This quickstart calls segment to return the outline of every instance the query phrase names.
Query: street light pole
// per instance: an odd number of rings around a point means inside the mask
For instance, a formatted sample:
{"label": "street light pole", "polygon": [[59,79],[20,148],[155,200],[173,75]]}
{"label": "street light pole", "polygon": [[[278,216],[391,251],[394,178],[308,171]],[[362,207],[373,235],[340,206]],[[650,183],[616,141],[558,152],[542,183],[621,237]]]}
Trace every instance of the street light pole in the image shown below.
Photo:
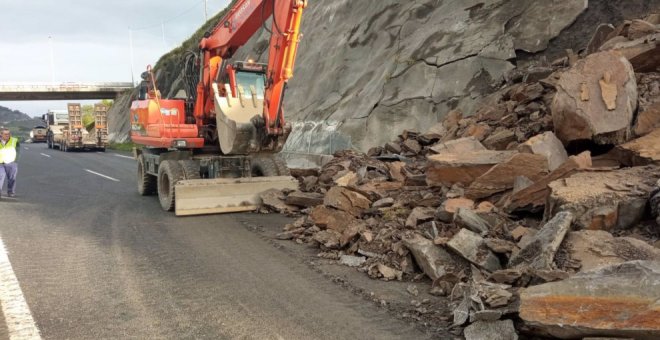
{"label": "street light pole", "polygon": [[52,36],[49,36],[48,38],[49,44],[50,56],[51,76],[51,83],[53,83],[55,82],[54,78],[54,57],[52,40]]}
{"label": "street light pole", "polygon": [[204,5],[205,17],[205,21],[208,21],[208,16],[207,5],[207,1],[209,0],[204,0]]}
{"label": "street light pole", "polygon": [[165,30],[164,21],[161,21],[162,39],[163,45],[165,50],[167,50],[167,46],[165,36]]}
{"label": "street light pole", "polygon": [[132,84],[135,85],[134,76],[134,62],[133,60],[134,58],[133,47],[132,30],[129,26],[129,42],[130,56],[131,72],[131,76]]}

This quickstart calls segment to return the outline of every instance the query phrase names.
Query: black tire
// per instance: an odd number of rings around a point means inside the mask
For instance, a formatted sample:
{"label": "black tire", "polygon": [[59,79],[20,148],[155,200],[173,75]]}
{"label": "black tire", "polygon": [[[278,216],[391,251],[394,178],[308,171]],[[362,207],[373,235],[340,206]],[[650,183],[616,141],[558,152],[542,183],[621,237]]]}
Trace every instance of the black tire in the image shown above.
{"label": "black tire", "polygon": [[177,161],[165,160],[159,166],[157,183],[159,200],[162,208],[166,211],[172,211],[175,207],[175,186],[178,181],[183,179],[183,171]]}
{"label": "black tire", "polygon": [[290,171],[285,162],[279,155],[274,154],[270,155],[257,156],[253,157],[251,163],[251,170],[252,176],[256,177],[281,176],[290,176]]}
{"label": "black tire", "polygon": [[157,177],[149,174],[145,170],[145,162],[144,158],[142,154],[140,154],[137,159],[137,183],[138,193],[143,196],[147,196],[155,194],[157,191]]}
{"label": "black tire", "polygon": [[106,148],[98,148],[97,150],[100,152],[105,152],[106,150]]}
{"label": "black tire", "polygon": [[199,179],[201,178],[200,171],[200,166],[198,162],[191,160],[180,160],[178,162],[182,170],[184,179]]}

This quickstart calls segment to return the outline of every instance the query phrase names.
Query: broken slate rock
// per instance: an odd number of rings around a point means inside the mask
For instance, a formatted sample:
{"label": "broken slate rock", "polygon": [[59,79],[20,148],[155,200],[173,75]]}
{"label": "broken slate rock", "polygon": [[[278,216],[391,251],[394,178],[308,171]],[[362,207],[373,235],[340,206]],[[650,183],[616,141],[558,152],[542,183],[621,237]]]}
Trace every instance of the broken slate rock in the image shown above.
{"label": "broken slate rock", "polygon": [[467,229],[463,228],[455,235],[452,238],[447,244],[448,247],[469,261],[482,268],[490,272],[493,272],[502,268],[498,259],[488,248],[483,238],[477,234]]}
{"label": "broken slate rock", "polygon": [[362,265],[366,262],[366,257],[347,255],[341,255],[340,258],[340,263],[347,266],[352,267],[358,267]]}
{"label": "broken slate rock", "polygon": [[654,247],[643,241],[630,237],[613,237],[609,232],[598,230],[583,230],[581,231],[569,232],[562,247],[565,247],[570,255],[571,259],[579,261],[581,265],[580,271],[590,271],[605,266],[612,265],[634,260],[660,261],[660,249]]}
{"label": "broken slate rock", "polygon": [[454,215],[459,208],[474,209],[474,201],[464,198],[451,198],[444,201],[436,211],[435,216],[438,220],[446,223],[450,223],[453,221]]}
{"label": "broken slate rock", "polygon": [[422,223],[428,221],[433,220],[435,211],[437,209],[425,207],[415,207],[410,214],[405,222],[405,226],[409,228],[413,228]]}
{"label": "broken slate rock", "polygon": [[650,164],[660,164],[660,128],[656,128],[656,129],[644,136],[621,145],[618,145],[615,149],[615,153],[621,163],[627,166],[636,166]]}
{"label": "broken slate rock", "polygon": [[564,164],[533,184],[512,194],[506,202],[504,208],[506,212],[527,211],[538,212],[546,203],[546,198],[550,191],[547,185],[552,181],[571,176],[582,169],[586,169],[592,166],[591,158],[588,150],[576,156],[571,156]]}
{"label": "broken slate rock", "polygon": [[494,166],[485,173],[474,180],[469,186],[466,191],[466,197],[472,199],[484,198],[503,191],[513,188],[514,180],[517,176],[524,176],[534,181],[538,180],[548,173],[548,166],[546,156],[538,154],[518,153],[508,159]]}
{"label": "broken slate rock", "polygon": [[483,236],[487,234],[492,227],[488,222],[483,219],[476,213],[472,210],[467,208],[458,208],[454,216],[453,223],[458,226],[466,228]]}
{"label": "broken slate rock", "polygon": [[554,257],[571,225],[574,219],[573,213],[568,212],[560,212],[545,224],[534,237],[531,242],[524,247],[516,254],[509,259],[509,267],[523,268],[527,267],[538,270],[552,269]]}
{"label": "broken slate rock", "polygon": [[568,160],[568,155],[561,141],[550,131],[537,135],[531,138],[522,144],[518,146],[518,151],[522,153],[528,153],[537,154],[545,156],[548,162],[548,169],[552,172]]}
{"label": "broken slate rock", "polygon": [[314,207],[310,213],[310,217],[314,224],[320,227],[334,230],[340,233],[344,231],[351,222],[356,219],[350,214],[346,212],[326,207],[327,206],[318,206]]}
{"label": "broken slate rock", "polygon": [[263,192],[259,195],[262,201],[263,206],[267,208],[272,211],[280,213],[289,213],[298,211],[298,207],[286,204],[284,195],[281,190],[275,189],[270,189]]}
{"label": "broken slate rock", "polygon": [[401,280],[402,278],[402,272],[400,271],[379,263],[378,265],[377,263],[377,269],[383,278],[383,279],[387,281],[396,279],[397,280]]}
{"label": "broken slate rock", "polygon": [[326,248],[331,249],[339,249],[339,240],[342,235],[333,230],[322,230],[313,235],[313,240],[317,242]]}
{"label": "broken slate rock", "polygon": [[291,205],[302,207],[311,207],[319,205],[323,203],[323,195],[318,193],[308,192],[295,191],[288,194],[285,200],[285,203]]}
{"label": "broken slate rock", "polygon": [[487,150],[476,138],[472,137],[467,137],[439,143],[429,148],[433,151],[438,154],[447,153],[459,153],[475,151],[482,151]]}
{"label": "broken slate rock", "polygon": [[567,339],[595,336],[626,337],[637,339],[660,339],[660,312],[656,304],[660,298],[660,261],[631,261],[615,265],[604,267],[594,271],[580,273],[562,281],[547,283],[524,289],[521,294],[520,316],[528,327],[532,327],[537,332],[550,336]]}
{"label": "broken slate rock", "polygon": [[377,201],[372,204],[372,208],[383,208],[392,206],[394,203],[394,198],[388,197],[389,198],[384,198]]}
{"label": "broken slate rock", "polygon": [[552,182],[549,185],[551,192],[547,199],[548,203],[545,213],[546,219],[560,211],[571,211],[575,217],[577,229],[601,230],[626,229],[632,227],[643,217],[649,193],[653,190],[655,182],[660,176],[660,168],[653,166],[636,167],[612,171],[594,171],[578,173],[568,178]]}
{"label": "broken slate rock", "polygon": [[439,246],[435,245],[432,241],[425,238],[420,235],[415,234],[412,238],[403,239],[403,245],[410,250],[414,257],[416,262],[426,275],[434,281],[456,268],[464,267],[465,263]]}
{"label": "broken slate rock", "polygon": [[514,327],[512,320],[508,319],[507,320],[493,321],[476,321],[465,328],[464,335],[466,340],[517,340],[518,336]]}
{"label": "broken slate rock", "polygon": [[[626,58],[614,52],[600,52],[588,56],[584,59],[578,61],[575,66],[561,74],[560,78],[557,84],[557,92],[553,100],[551,109],[555,133],[564,144],[578,140],[591,140],[598,144],[621,144],[629,139],[634,112],[637,108],[637,85],[632,65]],[[589,100],[583,100],[576,95],[587,89]],[[600,83],[607,74],[608,81],[604,81],[606,90],[604,93]],[[613,99],[612,90],[617,93]]]}
{"label": "broken slate rock", "polygon": [[426,171],[426,178],[428,186],[451,186],[456,183],[468,185],[487,172],[494,166],[510,159],[517,152],[513,151],[498,151],[487,150],[483,151],[476,151],[457,153],[446,153],[428,156],[428,163]]}
{"label": "broken slate rock", "polygon": [[[633,131],[636,136],[640,137],[647,134],[660,127],[660,99],[648,107],[637,116]],[[640,110],[641,112],[641,105]]]}
{"label": "broken slate rock", "polygon": [[324,205],[338,209],[349,213],[355,217],[361,217],[362,211],[367,209],[371,206],[371,202],[368,198],[361,194],[343,187],[332,187],[326,194],[324,200]]}

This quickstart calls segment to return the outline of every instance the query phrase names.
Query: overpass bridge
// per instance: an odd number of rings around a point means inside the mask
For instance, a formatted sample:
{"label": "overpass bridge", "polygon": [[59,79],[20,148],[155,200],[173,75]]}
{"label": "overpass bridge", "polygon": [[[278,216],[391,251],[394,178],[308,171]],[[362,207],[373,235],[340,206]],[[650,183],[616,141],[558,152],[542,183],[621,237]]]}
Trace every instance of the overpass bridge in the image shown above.
{"label": "overpass bridge", "polygon": [[14,101],[55,100],[86,100],[115,99],[119,93],[133,89],[134,85],[130,82],[108,82],[88,83],[67,82],[63,83],[0,83],[0,101]]}

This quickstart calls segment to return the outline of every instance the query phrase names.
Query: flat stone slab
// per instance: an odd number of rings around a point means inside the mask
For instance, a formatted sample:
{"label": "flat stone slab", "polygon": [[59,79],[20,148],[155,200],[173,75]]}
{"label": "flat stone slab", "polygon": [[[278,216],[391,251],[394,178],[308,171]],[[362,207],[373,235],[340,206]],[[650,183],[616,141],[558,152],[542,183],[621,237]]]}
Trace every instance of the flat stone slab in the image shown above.
{"label": "flat stone slab", "polygon": [[640,340],[660,339],[660,309],[657,304],[660,299],[660,261],[633,261],[602,268],[595,271],[580,273],[566,280],[542,284],[524,289],[520,295],[521,302],[519,316],[529,326],[550,336],[566,339],[580,338],[592,336],[628,337]]}

